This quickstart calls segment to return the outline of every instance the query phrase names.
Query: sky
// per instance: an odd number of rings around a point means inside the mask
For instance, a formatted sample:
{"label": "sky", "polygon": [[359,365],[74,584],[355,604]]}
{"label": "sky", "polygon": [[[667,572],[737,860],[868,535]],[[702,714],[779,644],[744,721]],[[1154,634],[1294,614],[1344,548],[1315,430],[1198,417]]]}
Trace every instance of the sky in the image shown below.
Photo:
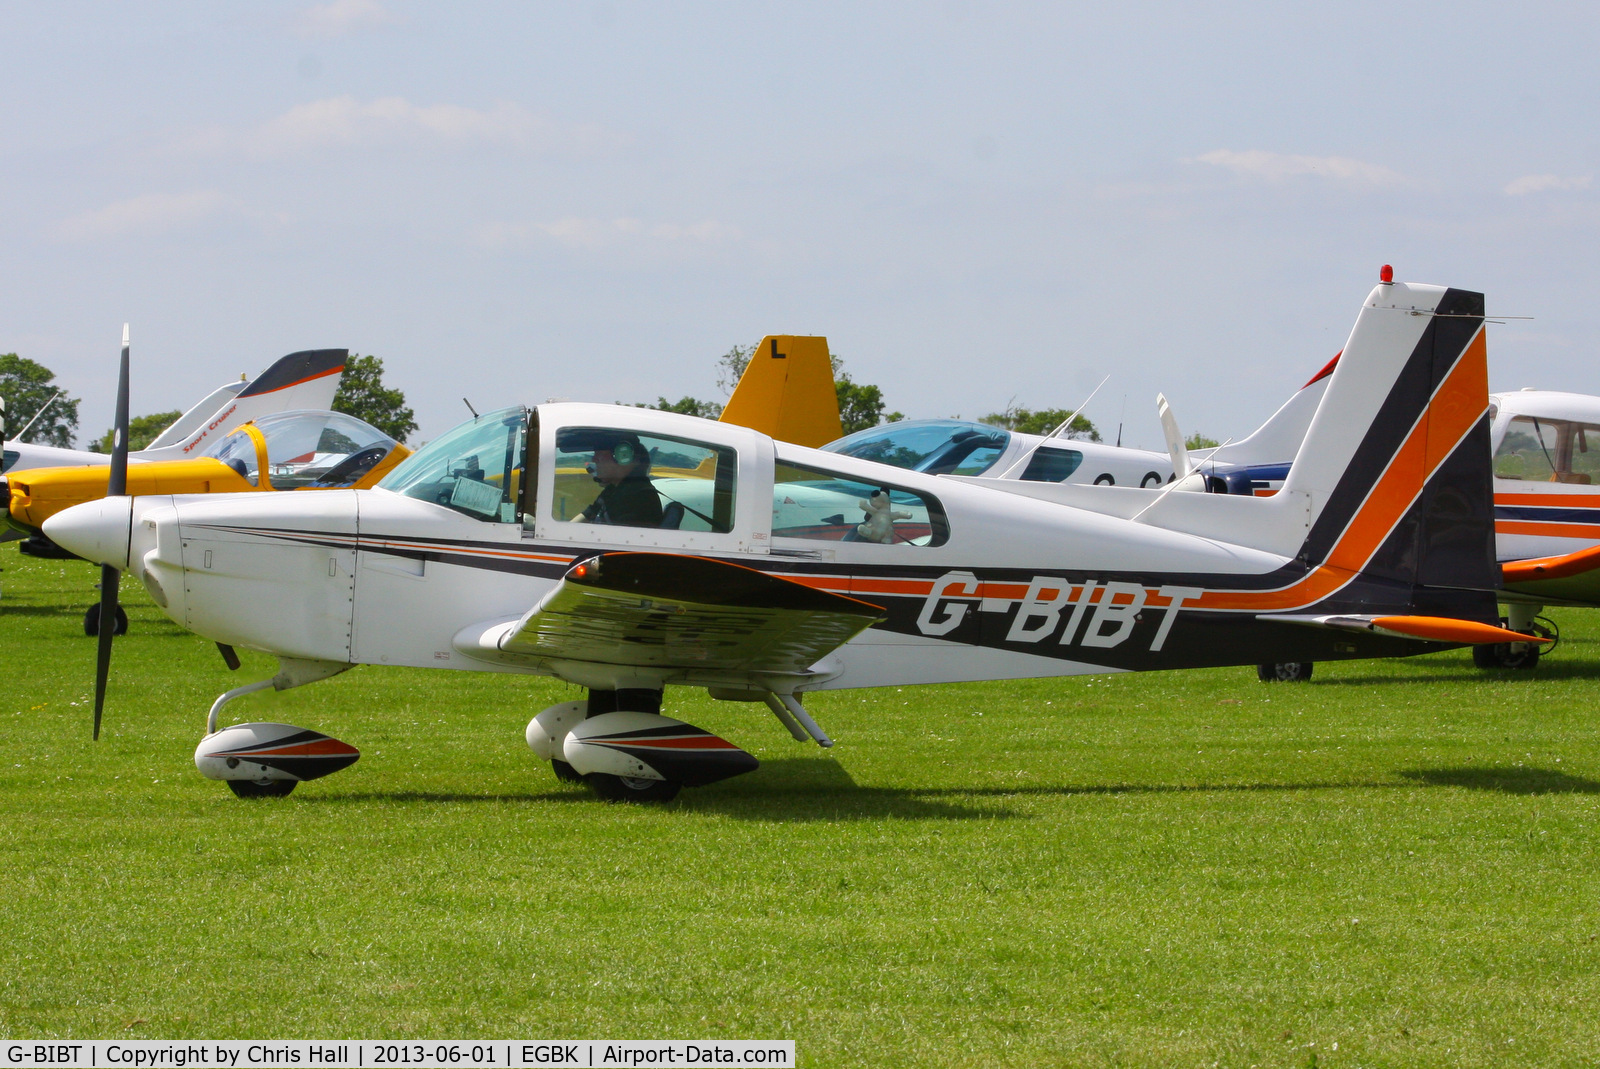
{"label": "sky", "polygon": [[134,414],[187,407],[213,388],[297,349],[341,347],[383,358],[387,383],[404,391],[427,441],[478,410],[516,403],[717,398],[717,357],[770,333],[824,334],[847,371],[909,417],[981,416],[1010,406],[1075,408],[1109,374],[1085,414],[1126,444],[1160,447],[1154,395],[1165,391],[1185,432],[1244,437],[1340,349],[1383,263],[1400,279],[1484,291],[1491,315],[1528,317],[1490,326],[1490,387],[1600,391],[1595,332],[1600,323],[1600,8],[1579,4],[1151,4],[501,2],[0,3],[8,69],[0,95],[0,349],[42,362],[81,403],[80,442],[110,426],[120,328],[131,323]]}

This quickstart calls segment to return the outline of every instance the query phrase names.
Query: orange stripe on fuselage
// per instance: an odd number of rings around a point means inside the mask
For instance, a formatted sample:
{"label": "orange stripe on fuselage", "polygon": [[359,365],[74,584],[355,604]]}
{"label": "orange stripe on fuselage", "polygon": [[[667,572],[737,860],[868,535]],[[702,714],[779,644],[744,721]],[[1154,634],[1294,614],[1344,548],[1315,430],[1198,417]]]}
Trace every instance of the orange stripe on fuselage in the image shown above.
{"label": "orange stripe on fuselage", "polygon": [[1520,505],[1550,507],[1593,509],[1600,510],[1600,486],[1594,492],[1583,494],[1575,494],[1568,492],[1544,493],[1496,493],[1494,498],[1496,505]]}
{"label": "orange stripe on fuselage", "polygon": [[1496,534],[1525,535],[1573,538],[1592,540],[1600,536],[1600,526],[1593,524],[1573,524],[1551,523],[1536,521],[1508,521],[1495,522]]}

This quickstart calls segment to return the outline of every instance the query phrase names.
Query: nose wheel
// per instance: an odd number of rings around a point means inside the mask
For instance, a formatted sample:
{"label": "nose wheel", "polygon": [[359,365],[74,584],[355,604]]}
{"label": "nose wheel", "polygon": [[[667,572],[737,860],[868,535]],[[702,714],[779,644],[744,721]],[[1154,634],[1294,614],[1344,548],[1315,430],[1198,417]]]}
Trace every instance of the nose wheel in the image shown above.
{"label": "nose wheel", "polygon": [[292,780],[271,781],[264,783],[242,780],[227,780],[227,784],[236,797],[248,799],[274,797],[284,797],[290,794],[297,785],[298,781]]}
{"label": "nose wheel", "polygon": [[614,802],[663,803],[671,800],[677,796],[682,786],[681,782],[672,781],[634,778],[603,773],[590,773],[585,779],[594,793],[603,800]]}
{"label": "nose wheel", "polygon": [[[83,626],[85,635],[92,637],[99,636],[101,608],[100,604],[96,603],[89,606],[83,616]],[[115,625],[111,634],[118,636],[126,634],[129,626],[129,619],[120,602],[116,607],[114,620]]]}

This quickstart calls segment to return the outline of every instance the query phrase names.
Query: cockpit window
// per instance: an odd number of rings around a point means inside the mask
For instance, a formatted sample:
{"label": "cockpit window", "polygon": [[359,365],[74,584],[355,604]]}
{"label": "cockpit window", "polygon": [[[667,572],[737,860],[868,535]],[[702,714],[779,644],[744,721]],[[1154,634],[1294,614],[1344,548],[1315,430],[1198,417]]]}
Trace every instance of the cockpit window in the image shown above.
{"label": "cockpit window", "polygon": [[[343,413],[322,410],[284,412],[265,416],[253,422],[267,444],[269,482],[274,490],[290,490],[302,487],[335,488],[353,485],[386,458],[398,443],[364,421]],[[230,444],[231,438],[211,450],[212,455]],[[246,467],[254,468],[253,458]]]}
{"label": "cockpit window", "polygon": [[1034,452],[1021,476],[1022,481],[1062,482],[1076,471],[1083,459],[1083,452],[1076,450],[1042,445]]}
{"label": "cockpit window", "polygon": [[2,455],[0,455],[0,472],[6,471],[16,464],[20,456],[20,452],[16,450],[4,450]]}
{"label": "cockpit window", "polygon": [[1011,441],[1009,432],[986,424],[955,420],[915,420],[894,423],[857,432],[822,447],[827,451],[932,474],[980,475],[994,465]]}
{"label": "cockpit window", "polygon": [[921,546],[939,546],[948,540],[949,528],[943,508],[932,496],[894,486],[782,461],[775,468],[772,533],[776,537]]}
{"label": "cockpit window", "polygon": [[737,464],[735,449],[681,438],[644,434],[619,427],[562,427],[556,434],[555,482],[550,514],[555,520],[726,533],[732,530]]}
{"label": "cockpit window", "polygon": [[520,477],[528,415],[527,409],[519,406],[487,413],[459,426],[407,458],[378,484],[381,488],[449,507],[474,518],[498,522],[517,521],[517,488]]}
{"label": "cockpit window", "polygon": [[1600,480],[1600,426],[1565,420],[1519,416],[1512,419],[1494,457],[1494,473],[1497,478],[1519,480],[1591,485]]}

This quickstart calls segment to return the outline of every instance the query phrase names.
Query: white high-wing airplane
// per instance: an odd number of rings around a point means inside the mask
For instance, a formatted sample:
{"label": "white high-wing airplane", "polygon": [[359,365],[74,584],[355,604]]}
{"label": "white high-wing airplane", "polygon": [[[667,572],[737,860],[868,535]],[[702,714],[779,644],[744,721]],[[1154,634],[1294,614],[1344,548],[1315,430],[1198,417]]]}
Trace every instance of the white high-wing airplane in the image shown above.
{"label": "white high-wing airplane", "polygon": [[[1377,286],[1366,300],[1294,465],[1278,494],[1255,497],[929,475],[779,442],[747,428],[643,409],[568,403],[490,412],[438,437],[371,491],[105,499],[67,509],[44,523],[50,538],[109,569],[132,569],[169,617],[219,644],[275,654],[278,675],[226,692],[212,706],[196,766],[242,795],[278,794],[357,759],[350,745],[289,725],[250,723],[217,730],[222,708],[252,691],[293,688],[368,663],[551,675],[588,688],[589,698],[545,709],[527,727],[528,744],[563,777],[584,777],[604,798],[657,799],[757,767],[755,758],[727,741],[658,712],[667,685],[706,687],[715,698],[765,703],[796,739],[832,744],[800,703],[810,690],[1411,654],[1462,644],[1508,641],[1495,609],[1482,295],[1438,286]],[[111,645],[104,628],[96,717]]]}

